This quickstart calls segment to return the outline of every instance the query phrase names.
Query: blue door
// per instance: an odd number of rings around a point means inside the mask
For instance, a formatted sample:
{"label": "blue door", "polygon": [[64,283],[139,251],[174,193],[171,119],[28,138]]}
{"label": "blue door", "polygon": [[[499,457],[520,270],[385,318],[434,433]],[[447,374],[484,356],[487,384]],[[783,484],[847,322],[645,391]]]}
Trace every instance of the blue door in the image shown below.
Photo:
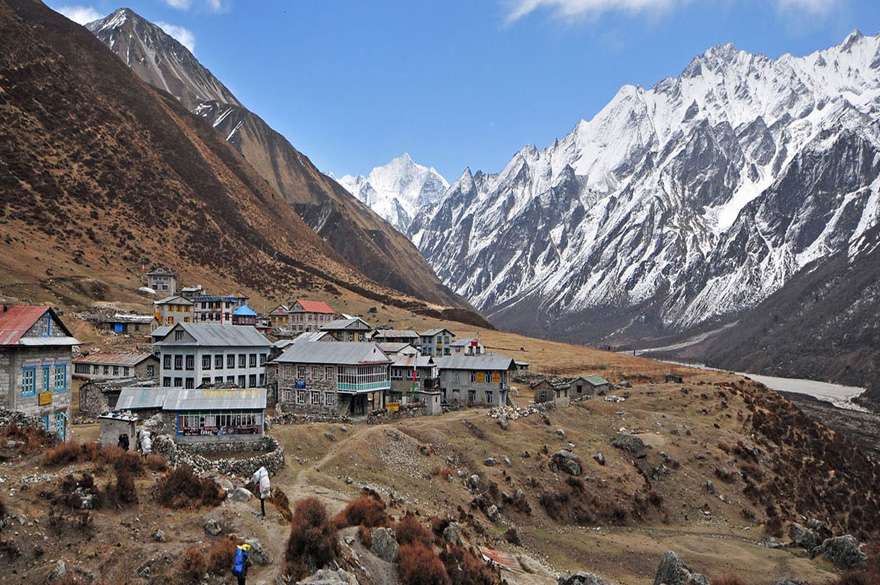
{"label": "blue door", "polygon": [[59,439],[63,441],[66,439],[66,419],[67,421],[66,413],[62,412],[57,412],[59,413],[55,413],[55,431]]}

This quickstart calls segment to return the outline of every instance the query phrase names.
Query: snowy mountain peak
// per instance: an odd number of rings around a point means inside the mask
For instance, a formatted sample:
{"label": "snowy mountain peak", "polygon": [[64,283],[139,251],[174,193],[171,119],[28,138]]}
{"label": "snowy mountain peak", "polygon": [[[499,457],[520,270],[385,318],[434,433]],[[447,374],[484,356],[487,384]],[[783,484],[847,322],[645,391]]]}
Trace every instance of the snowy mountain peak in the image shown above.
{"label": "snowy mountain peak", "polygon": [[367,176],[345,175],[338,182],[353,195],[366,204],[398,230],[405,234],[419,209],[433,204],[440,198],[449,186],[445,178],[433,168],[417,164],[407,152],[381,166],[373,168]]}

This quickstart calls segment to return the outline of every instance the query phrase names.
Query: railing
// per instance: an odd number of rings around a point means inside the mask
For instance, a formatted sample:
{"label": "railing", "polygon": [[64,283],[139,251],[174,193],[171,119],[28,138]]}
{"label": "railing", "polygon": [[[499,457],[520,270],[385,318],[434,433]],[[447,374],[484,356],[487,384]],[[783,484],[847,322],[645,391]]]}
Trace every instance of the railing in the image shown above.
{"label": "railing", "polygon": [[340,392],[365,392],[385,390],[390,389],[390,383],[387,379],[383,381],[358,383],[338,382],[337,385],[337,390]]}

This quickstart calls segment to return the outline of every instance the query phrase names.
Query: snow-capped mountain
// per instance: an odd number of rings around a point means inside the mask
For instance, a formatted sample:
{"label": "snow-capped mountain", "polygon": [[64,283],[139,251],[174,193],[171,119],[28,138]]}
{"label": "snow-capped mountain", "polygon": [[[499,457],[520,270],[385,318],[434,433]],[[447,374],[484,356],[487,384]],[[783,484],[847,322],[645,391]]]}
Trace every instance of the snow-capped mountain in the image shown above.
{"label": "snow-capped mountain", "polygon": [[371,208],[401,232],[406,233],[413,218],[418,211],[437,202],[449,186],[447,180],[434,169],[415,163],[409,154],[405,153],[382,166],[376,167],[365,177],[347,175],[339,179],[340,184],[352,194]]}
{"label": "snow-capped mountain", "polygon": [[802,57],[787,55],[774,59],[741,51],[729,44],[712,48],[693,60],[680,76],[665,79],[650,89],[626,85],[592,120],[579,122],[571,133],[543,150],[526,146],[496,175],[466,170],[437,203],[421,211],[410,225],[410,236],[448,286],[465,296],[501,325],[572,339],[625,339],[680,330],[752,307],[778,289],[807,264],[846,249],[879,220],[880,199],[880,37],[865,37],[856,31],[838,46]]}
{"label": "snow-capped mountain", "polygon": [[141,79],[179,98],[184,106],[191,110],[202,102],[214,100],[235,105],[240,105],[232,93],[194,58],[192,53],[160,27],[142,18],[130,9],[122,8],[99,20],[87,24],[86,28],[96,36],[126,63]]}

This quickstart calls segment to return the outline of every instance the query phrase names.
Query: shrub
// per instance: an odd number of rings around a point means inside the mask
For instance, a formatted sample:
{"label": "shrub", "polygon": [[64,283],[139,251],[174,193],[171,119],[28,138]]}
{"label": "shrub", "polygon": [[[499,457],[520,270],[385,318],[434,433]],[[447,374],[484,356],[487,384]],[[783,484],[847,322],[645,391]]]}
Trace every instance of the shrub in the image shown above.
{"label": "shrub", "polygon": [[398,574],[401,585],[453,585],[443,563],[430,546],[417,542],[412,544],[405,544],[400,547],[398,566]]}
{"label": "shrub", "polygon": [[395,528],[396,539],[400,545],[421,543],[427,547],[432,546],[433,538],[431,534],[418,520],[413,514],[406,514],[401,520],[396,523]]}
{"label": "shrub", "polygon": [[365,526],[360,525],[357,532],[359,540],[363,545],[365,547],[369,550],[372,546],[372,529]]}
{"label": "shrub", "polygon": [[297,502],[291,523],[291,530],[286,552],[287,574],[296,581],[313,573],[335,559],[338,553],[337,530],[335,524],[330,521],[325,506],[316,498],[308,498]]}
{"label": "shrub", "polygon": [[386,506],[382,500],[369,495],[362,495],[349,503],[334,519],[337,527],[342,528],[349,526],[356,526],[360,525],[370,527],[386,526],[388,522],[386,511]]}
{"label": "shrub", "polygon": [[182,557],[181,568],[181,574],[186,581],[194,583],[200,581],[204,574],[208,572],[208,564],[204,554],[199,547],[193,546],[185,550]]}
{"label": "shrub", "polygon": [[43,457],[43,464],[47,466],[59,466],[74,463],[80,460],[80,445],[75,442],[71,441],[62,443],[48,450]]}
{"label": "shrub", "polygon": [[164,457],[160,455],[156,454],[147,455],[144,462],[147,468],[153,471],[167,471],[167,463]]}
{"label": "shrub", "polygon": [[219,575],[223,575],[231,569],[233,562],[236,549],[238,543],[232,538],[228,536],[211,542],[206,551],[206,562],[208,571]]}
{"label": "shrub", "polygon": [[193,471],[191,467],[182,464],[167,474],[157,482],[156,499],[161,504],[172,509],[191,508],[206,506],[216,506],[223,502],[223,491],[217,483],[211,479],[198,477]]}
{"label": "shrub", "polygon": [[[139,474],[143,472],[143,460],[137,452],[127,451],[119,447],[111,446],[109,447],[98,447],[91,459],[85,458],[83,460],[93,460],[110,465],[117,471],[124,469],[133,474]],[[87,446],[83,445],[84,449]]]}
{"label": "shrub", "polygon": [[478,557],[470,550],[461,546],[453,545],[443,552],[440,557],[444,565],[453,585],[496,585],[501,582],[500,575]]}
{"label": "shrub", "polygon": [[285,522],[290,523],[292,520],[292,513],[290,507],[289,500],[284,491],[278,488],[273,488],[269,501],[274,505],[281,515]]}
{"label": "shrub", "polygon": [[116,469],[116,483],[107,487],[107,497],[119,506],[134,504],[138,502],[138,497],[132,474],[127,467],[122,467]]}
{"label": "shrub", "polygon": [[452,520],[447,517],[432,517],[431,520],[431,530],[434,535],[438,539],[442,538],[444,531],[448,527]]}

